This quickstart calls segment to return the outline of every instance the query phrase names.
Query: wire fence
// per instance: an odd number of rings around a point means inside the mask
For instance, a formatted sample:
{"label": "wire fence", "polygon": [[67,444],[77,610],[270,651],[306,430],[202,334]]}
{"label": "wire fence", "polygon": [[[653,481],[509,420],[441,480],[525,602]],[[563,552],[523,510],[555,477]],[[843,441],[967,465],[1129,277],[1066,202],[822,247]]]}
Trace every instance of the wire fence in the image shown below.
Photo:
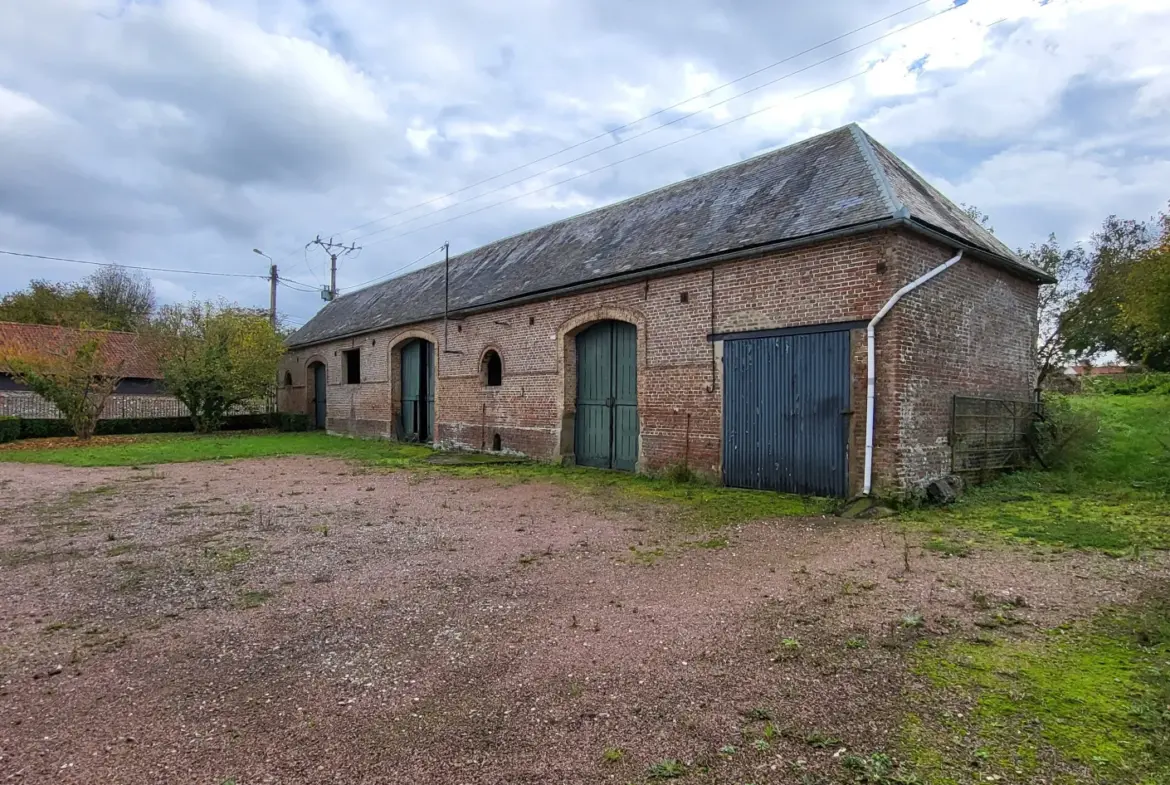
{"label": "wire fence", "polygon": [[[183,418],[191,416],[188,408],[174,396],[137,394],[116,394],[108,397],[99,419],[130,419]],[[0,390],[0,415],[25,419],[63,419],[63,415],[53,403],[32,392],[25,390]],[[275,398],[233,407],[229,414],[254,414],[271,413],[276,410]]]}

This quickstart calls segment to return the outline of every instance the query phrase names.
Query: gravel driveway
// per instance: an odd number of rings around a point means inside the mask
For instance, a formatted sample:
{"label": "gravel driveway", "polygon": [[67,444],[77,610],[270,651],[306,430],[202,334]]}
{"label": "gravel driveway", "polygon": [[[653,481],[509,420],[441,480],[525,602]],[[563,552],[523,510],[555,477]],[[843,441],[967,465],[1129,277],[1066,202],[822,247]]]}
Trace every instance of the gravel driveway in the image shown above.
{"label": "gravel driveway", "polygon": [[916,688],[906,662],[921,636],[971,635],[985,607],[974,596],[1026,597],[1022,630],[1080,617],[1140,590],[1140,565],[1082,554],[1045,555],[1004,547],[979,548],[968,558],[946,558],[908,545],[891,525],[827,519],[763,521],[699,535],[681,526],[670,508],[627,503],[551,484],[503,484],[436,473],[372,472],[332,459],[290,458],[126,469],[84,469],[0,463],[0,491],[6,500],[0,534],[0,781],[72,783],[627,783],[682,769],[688,782],[800,782],[800,776],[840,778],[840,749],[865,754],[893,748],[905,694]]}

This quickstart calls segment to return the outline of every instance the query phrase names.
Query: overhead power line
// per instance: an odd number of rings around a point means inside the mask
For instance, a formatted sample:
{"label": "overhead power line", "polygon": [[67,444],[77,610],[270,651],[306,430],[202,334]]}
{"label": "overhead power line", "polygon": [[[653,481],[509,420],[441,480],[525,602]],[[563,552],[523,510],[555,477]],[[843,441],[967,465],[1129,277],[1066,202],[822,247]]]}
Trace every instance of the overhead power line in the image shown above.
{"label": "overhead power line", "polygon": [[430,251],[416,259],[410,262],[393,269],[386,273],[375,278],[356,285],[348,287],[344,290],[350,290],[359,289],[392,276],[397,272],[404,270],[411,267],[443,249],[446,246],[441,246]]}
{"label": "overhead power line", "polygon": [[[366,247],[371,247],[390,240],[396,239],[464,218],[564,184],[627,162],[719,129],[759,114],[779,108],[780,104],[774,104],[731,119],[723,123],[705,128],[686,136],[675,139],[653,148],[648,149],[627,157],[525,192],[458,215],[368,243]],[[870,68],[864,70],[793,97],[791,101],[799,100],[813,94],[839,85],[869,73]],[[985,26],[992,27],[1007,20],[1002,18]]]}
{"label": "overhead power line", "polygon": [[[410,211],[454,196],[549,159],[630,128],[643,122],[678,108],[692,101],[709,96],[723,89],[765,72],[875,26],[929,3],[933,0],[921,0],[915,3],[873,21],[781,59],[703,92],[686,98],[678,102],[613,128],[607,129],[593,136],[505,171],[490,176],[471,184],[442,195],[425,200],[342,231],[342,235],[403,214]],[[949,7],[942,12],[948,11],[965,3]],[[772,84],[775,80],[752,90]],[[655,126],[659,128],[666,126]]]}
{"label": "overhead power line", "polygon": [[[484,206],[455,216],[369,243],[368,248],[390,240],[396,239],[473,215],[564,184],[697,137],[758,114],[778,108],[780,104],[765,107],[708,128],[604,165]],[[789,99],[794,101],[852,80],[868,73],[869,68]]]}
{"label": "overhead power line", "polygon": [[618,140],[613,143],[497,187],[490,189],[464,200],[450,204],[428,213],[412,217],[359,236],[355,239],[364,239],[414,222],[506,189],[593,156],[669,127],[720,106],[852,53],[950,12],[963,6],[949,6],[942,10],[830,56],[755,86],[705,107],[682,115],[659,125]]}
{"label": "overhead power line", "polygon": [[266,280],[267,276],[261,275],[217,272],[213,271],[190,270],[134,265],[125,264],[117,262],[104,262],[10,251],[6,250],[0,250],[0,254],[27,258],[62,262],[98,266],[113,266],[136,270],[165,272],[181,274],[244,278],[257,278]]}

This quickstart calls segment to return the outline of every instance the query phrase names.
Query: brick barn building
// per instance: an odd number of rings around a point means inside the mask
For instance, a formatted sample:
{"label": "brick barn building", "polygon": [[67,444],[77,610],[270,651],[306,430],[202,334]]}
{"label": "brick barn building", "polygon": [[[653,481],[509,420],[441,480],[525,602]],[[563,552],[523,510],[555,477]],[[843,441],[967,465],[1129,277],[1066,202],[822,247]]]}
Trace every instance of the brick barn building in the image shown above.
{"label": "brick barn building", "polygon": [[[362,436],[428,441],[452,447],[515,451],[540,459],[647,472],[681,463],[739,486],[843,496],[866,490],[867,451],[876,492],[899,493],[949,471],[951,400],[956,393],[1026,400],[1032,396],[1038,286],[1049,277],[1025,262],[858,127],[852,125],[616,204],[504,239],[334,300],[291,337],[281,372],[280,407],[308,413],[319,428]],[[873,363],[868,362],[867,324],[883,311],[873,331]],[[868,371],[874,370],[872,417],[867,417]],[[884,309],[904,286],[918,284]]]}

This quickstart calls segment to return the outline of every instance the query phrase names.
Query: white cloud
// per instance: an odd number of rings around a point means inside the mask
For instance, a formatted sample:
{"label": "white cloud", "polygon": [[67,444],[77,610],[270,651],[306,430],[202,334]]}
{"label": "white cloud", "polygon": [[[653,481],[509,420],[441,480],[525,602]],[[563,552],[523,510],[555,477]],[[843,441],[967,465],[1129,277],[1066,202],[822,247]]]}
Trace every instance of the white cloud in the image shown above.
{"label": "white cloud", "polygon": [[[795,18],[785,4],[704,0],[598,0],[584,5],[535,0],[414,4],[337,0],[327,4],[284,0],[44,0],[0,6],[0,233],[17,250],[266,273],[252,246],[277,256],[284,275],[316,284],[323,276],[321,259],[306,261],[302,245],[318,232],[337,233],[389,214],[397,215],[343,235],[348,239],[379,229],[366,252],[341,264],[342,285],[372,278],[450,239],[457,251],[689,176],[840,124],[856,120],[959,199],[981,205],[1010,244],[1023,244],[1053,231],[1081,236],[1107,213],[1147,215],[1166,201],[1170,76],[1160,45],[1170,33],[1170,11],[1162,0],[977,0],[733,100],[726,99],[946,8],[953,0],[935,1],[624,131],[618,147],[606,132],[906,6],[905,0],[822,0]],[[172,299],[228,281],[221,293],[264,301],[264,282],[159,276],[161,294]],[[744,121],[560,185],[555,183],[752,112]],[[602,138],[451,197],[444,195],[600,134]],[[0,291],[26,285],[30,270],[0,261]],[[307,318],[320,300],[281,290],[292,314]],[[36,274],[67,279],[86,272],[63,265],[38,267]],[[698,109],[700,115],[638,137],[658,123]],[[541,171],[595,150],[596,155],[549,172]],[[863,77],[817,89],[867,68]]]}

